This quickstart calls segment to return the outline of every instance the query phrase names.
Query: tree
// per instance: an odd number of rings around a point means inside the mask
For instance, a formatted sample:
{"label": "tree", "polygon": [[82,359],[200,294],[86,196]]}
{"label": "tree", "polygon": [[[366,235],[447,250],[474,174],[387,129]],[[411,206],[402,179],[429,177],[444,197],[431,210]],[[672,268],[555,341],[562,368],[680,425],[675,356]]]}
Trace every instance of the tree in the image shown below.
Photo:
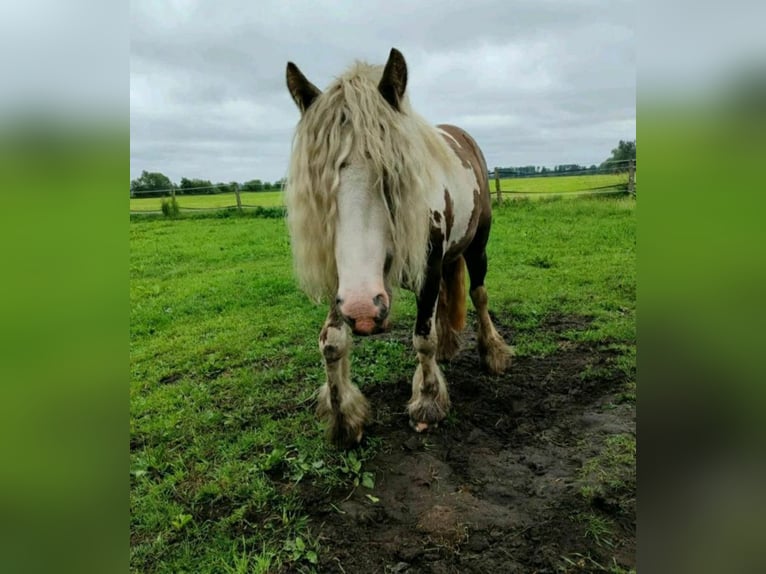
{"label": "tree", "polygon": [[636,140],[620,140],[617,147],[612,150],[611,157],[602,163],[601,167],[621,169],[625,169],[628,167],[625,164],[627,160],[636,160]]}
{"label": "tree", "polygon": [[131,197],[135,194],[148,197],[165,195],[167,191],[171,190],[175,187],[171,180],[164,174],[157,172],[149,172],[144,170],[139,178],[131,181],[130,186]]}
{"label": "tree", "polygon": [[191,179],[183,177],[181,180],[179,189],[181,194],[192,195],[196,195],[216,193],[212,183],[208,180],[196,179],[197,178]]}
{"label": "tree", "polygon": [[272,184],[269,182],[264,182],[263,185],[263,189],[267,191],[271,190],[272,188]]}
{"label": "tree", "polygon": [[244,183],[241,188],[242,191],[247,191],[256,192],[263,191],[263,185],[262,180],[257,179],[251,180]]}

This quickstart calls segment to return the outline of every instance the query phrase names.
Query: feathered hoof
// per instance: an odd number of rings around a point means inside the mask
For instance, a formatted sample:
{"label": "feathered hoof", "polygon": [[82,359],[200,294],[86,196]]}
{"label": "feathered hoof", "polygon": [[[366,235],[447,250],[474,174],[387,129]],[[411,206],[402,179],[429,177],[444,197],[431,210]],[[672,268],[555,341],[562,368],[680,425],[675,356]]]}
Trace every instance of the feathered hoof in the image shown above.
{"label": "feathered hoof", "polygon": [[482,364],[487,371],[495,375],[502,374],[510,367],[513,353],[511,347],[507,345],[499,335],[494,335],[483,345],[478,346]]}
{"label": "feathered hoof", "polygon": [[410,427],[418,433],[426,433],[433,430],[437,429],[439,425],[439,422],[435,422],[429,423],[422,421],[417,422],[410,418],[409,423]]}
{"label": "feathered hoof", "polygon": [[356,387],[345,398],[337,411],[333,411],[329,397],[329,392],[324,385],[320,392],[317,410],[317,415],[320,420],[324,421],[326,425],[326,435],[330,443],[341,449],[348,449],[353,448],[360,443],[363,437],[365,424],[370,420],[370,411],[369,404],[366,399]]}
{"label": "feathered hoof", "polygon": [[440,421],[445,419],[449,411],[450,401],[441,372],[437,370],[436,380],[426,388],[437,390],[435,394],[428,394],[421,392],[422,368],[419,364],[414,376],[413,386],[416,390],[407,407],[411,427],[417,432],[423,432],[437,427]]}
{"label": "feathered hoof", "polygon": [[337,448],[343,450],[354,449],[361,441],[364,434],[364,424],[350,425],[336,416],[334,424],[328,425],[326,435],[329,441]]}

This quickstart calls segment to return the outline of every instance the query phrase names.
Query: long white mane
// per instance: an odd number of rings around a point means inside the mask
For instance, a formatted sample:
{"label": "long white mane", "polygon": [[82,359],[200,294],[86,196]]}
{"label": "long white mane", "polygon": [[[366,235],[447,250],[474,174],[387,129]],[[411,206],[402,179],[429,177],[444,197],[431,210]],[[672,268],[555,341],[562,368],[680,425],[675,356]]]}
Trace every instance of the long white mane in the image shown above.
{"label": "long white mane", "polygon": [[373,192],[378,194],[388,207],[390,232],[394,249],[388,280],[395,285],[405,284],[416,291],[422,284],[427,260],[430,225],[427,193],[438,187],[437,174],[449,168],[451,151],[436,129],[412,111],[406,95],[400,103],[400,111],[395,110],[381,97],[378,86],[384,67],[357,62],[318,97],[304,114],[296,129],[285,191],[285,199],[295,267],[302,289],[315,300],[330,299],[337,293],[338,279],[334,248],[337,223],[337,198],[341,165],[350,156],[365,158],[373,176]]}

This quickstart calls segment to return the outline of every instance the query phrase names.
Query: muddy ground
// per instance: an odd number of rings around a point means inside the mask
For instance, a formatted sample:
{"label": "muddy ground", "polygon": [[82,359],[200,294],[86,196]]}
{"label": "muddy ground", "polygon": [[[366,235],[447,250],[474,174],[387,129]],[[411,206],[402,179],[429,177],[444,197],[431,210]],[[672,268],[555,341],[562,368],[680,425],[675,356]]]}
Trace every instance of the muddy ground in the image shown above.
{"label": "muddy ground", "polygon": [[[373,491],[361,487],[352,492],[317,492],[307,486],[303,494],[314,532],[323,544],[320,571],[354,573],[480,573],[626,571],[635,567],[635,475],[632,469],[599,468],[593,461],[603,461],[607,437],[635,434],[635,403],[624,398],[626,374],[614,366],[617,353],[603,343],[573,343],[560,336],[558,352],[545,358],[517,357],[507,375],[493,377],[480,371],[474,333],[470,328],[465,331],[462,352],[444,368],[455,414],[436,430],[420,436],[408,427],[404,406],[409,398],[409,384],[365,388],[376,417],[367,434],[382,438],[384,449],[364,467],[376,475]],[[587,328],[588,317],[550,317],[544,327],[555,334]],[[512,343],[512,333],[499,322],[498,329]],[[409,340],[408,332],[390,334]]]}

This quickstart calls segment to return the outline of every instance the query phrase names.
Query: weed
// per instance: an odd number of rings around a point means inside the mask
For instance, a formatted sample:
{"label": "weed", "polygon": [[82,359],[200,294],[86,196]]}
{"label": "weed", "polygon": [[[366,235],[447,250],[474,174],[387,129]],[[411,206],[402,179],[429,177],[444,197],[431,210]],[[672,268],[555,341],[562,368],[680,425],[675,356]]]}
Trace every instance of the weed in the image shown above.
{"label": "weed", "polygon": [[305,561],[315,565],[318,563],[318,555],[314,544],[308,545],[302,537],[298,536],[293,539],[289,539],[285,542],[284,549],[288,552],[290,559],[293,563],[298,563]]}
{"label": "weed", "polygon": [[179,215],[180,211],[179,205],[175,196],[170,197],[172,198],[163,198],[161,204],[161,211],[165,217],[175,218]]}
{"label": "weed", "polygon": [[592,513],[584,513],[577,517],[578,521],[582,523],[584,527],[584,536],[593,540],[600,545],[613,546],[610,537],[612,533],[610,520],[602,516]]}

